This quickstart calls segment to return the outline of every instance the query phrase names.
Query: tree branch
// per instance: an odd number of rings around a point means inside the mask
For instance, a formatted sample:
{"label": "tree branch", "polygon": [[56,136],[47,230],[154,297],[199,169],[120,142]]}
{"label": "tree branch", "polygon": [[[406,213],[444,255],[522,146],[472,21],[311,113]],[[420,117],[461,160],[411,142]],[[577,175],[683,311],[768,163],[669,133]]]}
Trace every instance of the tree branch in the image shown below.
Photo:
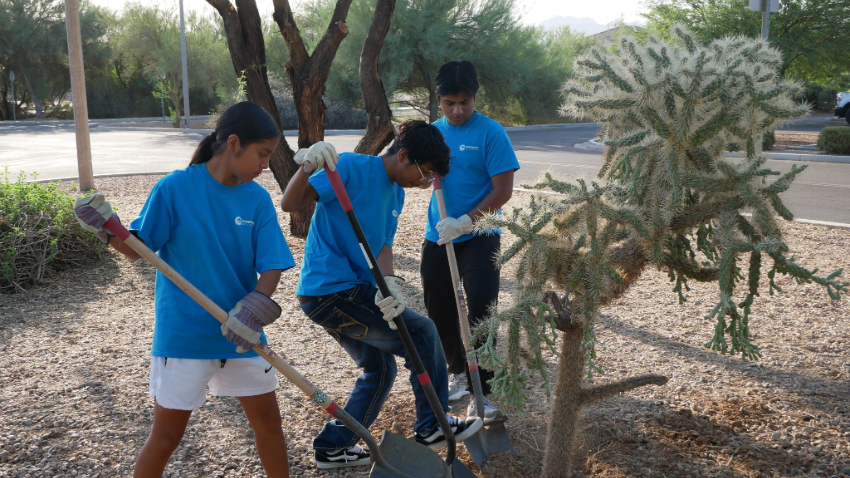
{"label": "tree branch", "polygon": [[298,72],[306,65],[309,60],[309,56],[295,21],[293,13],[288,0],[273,0],[274,8],[273,18],[278,25],[289,49],[290,58],[287,63],[292,65]]}
{"label": "tree branch", "polygon": [[580,406],[585,406],[597,402],[614,395],[647,385],[663,385],[667,383],[669,379],[665,376],[654,374],[649,374],[630,378],[609,384],[587,388],[582,390],[578,399]]}

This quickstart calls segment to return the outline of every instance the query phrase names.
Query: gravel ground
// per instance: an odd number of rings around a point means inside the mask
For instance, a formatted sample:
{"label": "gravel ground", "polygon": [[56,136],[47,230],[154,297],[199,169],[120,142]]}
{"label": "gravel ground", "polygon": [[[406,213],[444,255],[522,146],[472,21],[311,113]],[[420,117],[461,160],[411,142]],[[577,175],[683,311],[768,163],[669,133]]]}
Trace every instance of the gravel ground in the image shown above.
{"label": "gravel ground", "polygon": [[776,134],[776,144],[768,151],[773,152],[787,152],[803,154],[830,154],[817,148],[810,149],[808,148],[799,148],[802,146],[816,145],[817,141],[818,135],[799,134]]}
{"label": "gravel ground", "polygon": [[[607,477],[721,477],[850,476],[850,339],[847,302],[832,303],[822,289],[811,284],[797,285],[783,277],[778,281],[786,293],[771,297],[766,293],[757,300],[751,324],[753,339],[763,347],[764,359],[754,364],[703,349],[714,328],[702,318],[714,304],[716,287],[693,284],[687,304],[680,306],[665,273],[651,270],[625,297],[605,310],[598,323],[599,363],[607,373],[596,378],[597,383],[650,372],[671,377],[667,386],[642,388],[586,409],[581,449],[574,451],[585,464],[579,475]],[[0,295],[0,477],[105,477],[130,475],[135,457],[150,431],[153,401],[147,397],[149,351],[153,321],[154,268],[142,262],[133,263],[117,255],[91,268],[61,273],[48,284],[17,295]],[[250,428],[236,400],[209,397],[206,405],[193,414],[184,439],[165,472],[167,477],[263,477]],[[305,318],[292,295],[299,270],[286,271],[275,298],[283,308],[283,318],[267,330],[271,346],[329,394],[342,402],[359,374],[350,359],[332,339]],[[288,441],[292,476],[309,477],[365,477],[367,470],[319,472],[312,465],[311,441],[328,417],[283,378],[278,397]],[[530,386],[527,417],[513,417],[507,425],[519,458],[491,457],[480,477],[539,477],[549,403],[540,388]],[[791,223],[783,226],[799,263],[826,271],[850,267],[850,231]],[[427,192],[410,190],[395,249],[397,271],[408,280],[406,287],[412,309],[424,311],[418,273],[421,226],[428,199]],[[138,212],[158,176],[99,179],[97,185],[126,219]],[[401,373],[383,412],[371,430],[377,436],[386,428],[405,436],[411,435],[414,413],[407,373]],[[505,269],[500,304],[510,304],[512,287],[510,265]],[[304,241],[287,237],[299,264]],[[259,181],[279,198],[272,175],[263,175]],[[469,455],[460,446],[459,457],[475,471]],[[517,193],[511,203],[520,204],[527,196]],[[551,372],[555,373],[555,356],[548,356]],[[288,217],[280,215],[284,231],[288,231]],[[466,401],[455,406],[462,417]]]}

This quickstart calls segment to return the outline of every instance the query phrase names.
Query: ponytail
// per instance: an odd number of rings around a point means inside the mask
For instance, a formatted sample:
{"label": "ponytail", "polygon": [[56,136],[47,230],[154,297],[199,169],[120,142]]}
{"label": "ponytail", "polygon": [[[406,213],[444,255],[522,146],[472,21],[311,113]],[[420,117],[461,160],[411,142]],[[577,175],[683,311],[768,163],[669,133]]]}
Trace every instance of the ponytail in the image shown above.
{"label": "ponytail", "polygon": [[214,156],[214,151],[218,145],[217,144],[216,132],[213,132],[202,139],[194,152],[191,160],[189,164],[190,166],[207,162]]}
{"label": "ponytail", "polygon": [[202,139],[192,156],[189,166],[208,162],[211,158],[224,150],[228,139],[232,135],[236,135],[239,139],[241,147],[245,147],[253,143],[264,141],[270,139],[276,139],[281,135],[276,121],[260,106],[247,100],[228,107],[219,117],[214,131]]}

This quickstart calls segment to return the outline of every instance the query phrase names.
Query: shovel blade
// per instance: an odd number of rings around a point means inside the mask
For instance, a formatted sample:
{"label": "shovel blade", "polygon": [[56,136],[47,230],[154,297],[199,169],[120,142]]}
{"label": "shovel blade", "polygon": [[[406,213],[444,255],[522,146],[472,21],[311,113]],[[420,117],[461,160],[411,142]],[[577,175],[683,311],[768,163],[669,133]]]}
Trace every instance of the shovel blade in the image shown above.
{"label": "shovel blade", "polygon": [[434,451],[412,440],[407,439],[388,431],[384,431],[379,448],[387,465],[383,465],[376,461],[369,476],[375,478],[452,478],[451,471],[441,457]]}
{"label": "shovel blade", "polygon": [[472,472],[466,465],[456,458],[452,465],[451,471],[451,475],[455,478],[477,478],[477,475]]}
{"label": "shovel blade", "polygon": [[488,428],[483,427],[476,433],[466,439],[463,443],[476,465],[481,469],[483,464],[487,457],[493,454],[504,453],[511,453],[516,457],[516,452],[503,423]]}

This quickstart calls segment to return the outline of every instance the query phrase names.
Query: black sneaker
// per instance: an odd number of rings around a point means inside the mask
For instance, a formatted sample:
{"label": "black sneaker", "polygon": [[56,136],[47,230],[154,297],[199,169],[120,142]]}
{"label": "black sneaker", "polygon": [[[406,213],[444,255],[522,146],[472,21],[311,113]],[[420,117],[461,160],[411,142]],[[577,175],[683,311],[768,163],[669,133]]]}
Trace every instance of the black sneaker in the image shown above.
{"label": "black sneaker", "polygon": [[[481,429],[483,423],[481,419],[477,419],[468,423],[450,415],[447,417],[455,437],[456,442],[460,443]],[[439,450],[447,446],[446,439],[439,426],[435,430],[422,435],[415,433],[415,440],[419,443],[424,445],[434,450]]]}
{"label": "black sneaker", "polygon": [[348,448],[340,449],[330,452],[315,450],[315,463],[318,469],[323,469],[338,468],[368,465],[371,463],[369,451],[362,449],[358,444]]}

